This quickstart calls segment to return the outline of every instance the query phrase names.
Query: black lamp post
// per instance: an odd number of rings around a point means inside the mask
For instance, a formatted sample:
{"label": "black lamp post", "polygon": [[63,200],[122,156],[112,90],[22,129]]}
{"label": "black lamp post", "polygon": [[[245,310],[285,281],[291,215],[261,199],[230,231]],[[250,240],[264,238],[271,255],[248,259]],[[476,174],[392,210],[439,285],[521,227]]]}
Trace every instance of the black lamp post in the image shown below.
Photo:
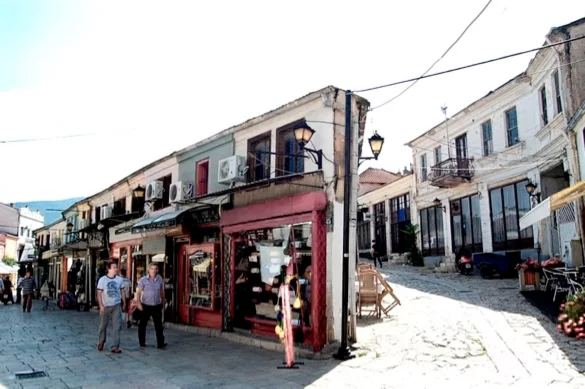
{"label": "black lamp post", "polygon": [[140,198],[144,197],[145,193],[145,189],[143,187],[139,186],[137,186],[133,191],[133,193],[134,197],[139,198]]}
{"label": "black lamp post", "polygon": [[317,166],[318,171],[322,169],[322,150],[317,150],[305,147],[310,142],[315,130],[306,124],[306,122],[302,122],[294,126],[293,130],[295,139],[301,150],[308,152],[314,156],[314,160]]}
{"label": "black lamp post", "polygon": [[71,232],[73,229],[73,225],[70,221],[69,223],[67,223],[66,227],[68,232]]}
{"label": "black lamp post", "polygon": [[[339,360],[346,360],[354,358],[348,346],[348,316],[349,294],[349,249],[350,215],[352,177],[351,144],[352,146],[351,116],[352,98],[353,92],[347,89],[345,97],[345,127],[344,174],[345,172],[344,181],[343,243],[342,276],[342,285],[341,344],[337,352],[333,357]],[[369,140],[370,146],[374,157],[360,157],[358,161],[359,166],[359,160],[378,159],[385,139],[376,133]]]}
{"label": "black lamp post", "polygon": [[442,201],[437,198],[436,197],[433,201],[433,206],[439,208],[441,208],[445,213],[446,211],[446,207],[444,206],[442,206]]}

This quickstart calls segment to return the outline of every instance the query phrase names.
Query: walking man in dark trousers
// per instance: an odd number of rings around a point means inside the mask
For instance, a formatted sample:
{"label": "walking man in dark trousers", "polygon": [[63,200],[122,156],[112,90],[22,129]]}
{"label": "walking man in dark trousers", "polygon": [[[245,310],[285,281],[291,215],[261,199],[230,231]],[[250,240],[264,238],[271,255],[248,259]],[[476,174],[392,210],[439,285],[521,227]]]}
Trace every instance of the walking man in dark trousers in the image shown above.
{"label": "walking man in dark trousers", "polygon": [[140,347],[146,347],[146,327],[151,316],[153,319],[157,341],[157,348],[164,349],[167,345],[165,342],[163,331],[162,318],[165,300],[164,291],[164,280],[158,274],[158,266],[155,262],[149,265],[148,275],[143,277],[139,280],[136,292],[136,297],[137,309],[141,312],[139,326],[139,343]]}
{"label": "walking man in dark trousers", "polygon": [[31,272],[27,271],[25,276],[21,282],[22,293],[23,297],[23,312],[31,313],[33,295],[36,289],[36,283],[35,279],[31,276]]}
{"label": "walking man in dark trousers", "polygon": [[379,248],[377,242],[374,240],[372,240],[371,253],[374,260],[374,264],[376,267],[378,261],[379,263],[380,268],[382,268],[382,260],[379,253]]}

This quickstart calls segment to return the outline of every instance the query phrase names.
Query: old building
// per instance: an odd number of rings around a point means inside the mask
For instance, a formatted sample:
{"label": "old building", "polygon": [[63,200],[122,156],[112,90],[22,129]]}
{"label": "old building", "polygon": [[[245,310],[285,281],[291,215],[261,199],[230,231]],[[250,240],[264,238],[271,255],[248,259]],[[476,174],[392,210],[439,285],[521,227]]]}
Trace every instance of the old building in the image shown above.
{"label": "old building", "polygon": [[44,216],[39,211],[33,210],[27,207],[21,207],[19,210],[18,253],[19,263],[33,263],[36,259],[33,232],[44,225]]}
{"label": "old building", "polygon": [[359,176],[359,185],[358,196],[361,196],[372,191],[385,186],[401,178],[401,174],[393,173],[383,169],[372,168],[370,167],[362,172]]}
{"label": "old building", "polygon": [[0,203],[0,260],[6,258],[14,260],[18,260],[18,246],[19,224],[19,213],[18,209],[14,208],[13,204],[8,205]]}
{"label": "old building", "polygon": [[[500,252],[521,257],[546,257],[559,254],[570,264],[571,258],[570,249],[578,236],[578,226],[574,204],[570,204],[555,212],[542,224],[520,229],[519,220],[537,203],[575,182],[578,168],[570,139],[566,134],[568,119],[564,94],[577,86],[564,78],[556,51],[546,47],[537,53],[524,72],[407,144],[412,148],[416,181],[414,200],[420,232],[421,248],[427,264],[434,265],[440,262],[452,262],[456,253],[464,246],[475,252]],[[555,37],[558,32],[571,28],[561,27],[550,32],[548,39]]]}

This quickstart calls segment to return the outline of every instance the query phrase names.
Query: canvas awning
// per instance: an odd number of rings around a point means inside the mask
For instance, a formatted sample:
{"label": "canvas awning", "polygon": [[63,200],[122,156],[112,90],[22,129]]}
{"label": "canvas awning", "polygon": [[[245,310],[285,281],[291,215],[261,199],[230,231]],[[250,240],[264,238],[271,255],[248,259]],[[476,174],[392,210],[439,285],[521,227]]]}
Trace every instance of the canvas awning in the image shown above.
{"label": "canvas awning", "polygon": [[138,233],[158,229],[173,227],[180,223],[178,221],[181,216],[185,213],[189,211],[189,209],[184,209],[163,214],[159,216],[145,219],[137,223],[132,226],[132,233]]}
{"label": "canvas awning", "polygon": [[564,206],[585,195],[585,181],[582,181],[554,194],[540,203],[524,215],[519,221],[520,229],[523,229],[533,225],[550,216],[552,212]]}
{"label": "canvas awning", "polygon": [[32,244],[30,244],[26,243],[21,255],[19,262],[22,263],[31,262],[35,261],[35,250]]}
{"label": "canvas awning", "polygon": [[157,254],[152,257],[152,262],[164,262],[165,260],[165,255],[163,254]]}
{"label": "canvas awning", "polygon": [[7,264],[1,261],[0,262],[0,274],[13,274],[18,272],[19,271],[19,267],[17,266],[10,266]]}

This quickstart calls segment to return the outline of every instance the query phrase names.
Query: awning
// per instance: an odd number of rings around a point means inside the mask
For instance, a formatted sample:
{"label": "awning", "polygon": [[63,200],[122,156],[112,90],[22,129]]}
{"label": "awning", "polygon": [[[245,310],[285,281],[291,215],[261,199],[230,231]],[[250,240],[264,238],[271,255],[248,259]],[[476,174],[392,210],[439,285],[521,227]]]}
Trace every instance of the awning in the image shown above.
{"label": "awning", "polygon": [[19,271],[19,267],[17,266],[10,266],[5,263],[1,261],[0,262],[0,274],[13,274],[18,272]]}
{"label": "awning", "polygon": [[30,244],[25,244],[25,246],[23,250],[19,261],[20,263],[33,262],[35,261],[35,252],[34,247]]}
{"label": "awning", "polygon": [[46,260],[59,255],[59,251],[57,250],[47,250],[42,253],[42,259],[45,260]]}
{"label": "awning", "polygon": [[582,181],[574,185],[554,194],[540,203],[524,215],[519,221],[520,229],[523,229],[533,225],[550,216],[552,212],[560,208],[585,195],[585,181]]}
{"label": "awning", "polygon": [[165,260],[165,255],[163,254],[157,254],[152,257],[152,262],[164,262]]}
{"label": "awning", "polygon": [[132,226],[132,233],[136,234],[142,232],[159,229],[174,227],[180,223],[180,218],[187,212],[191,209],[185,209],[167,213],[156,217],[150,218],[145,219],[137,223]]}

